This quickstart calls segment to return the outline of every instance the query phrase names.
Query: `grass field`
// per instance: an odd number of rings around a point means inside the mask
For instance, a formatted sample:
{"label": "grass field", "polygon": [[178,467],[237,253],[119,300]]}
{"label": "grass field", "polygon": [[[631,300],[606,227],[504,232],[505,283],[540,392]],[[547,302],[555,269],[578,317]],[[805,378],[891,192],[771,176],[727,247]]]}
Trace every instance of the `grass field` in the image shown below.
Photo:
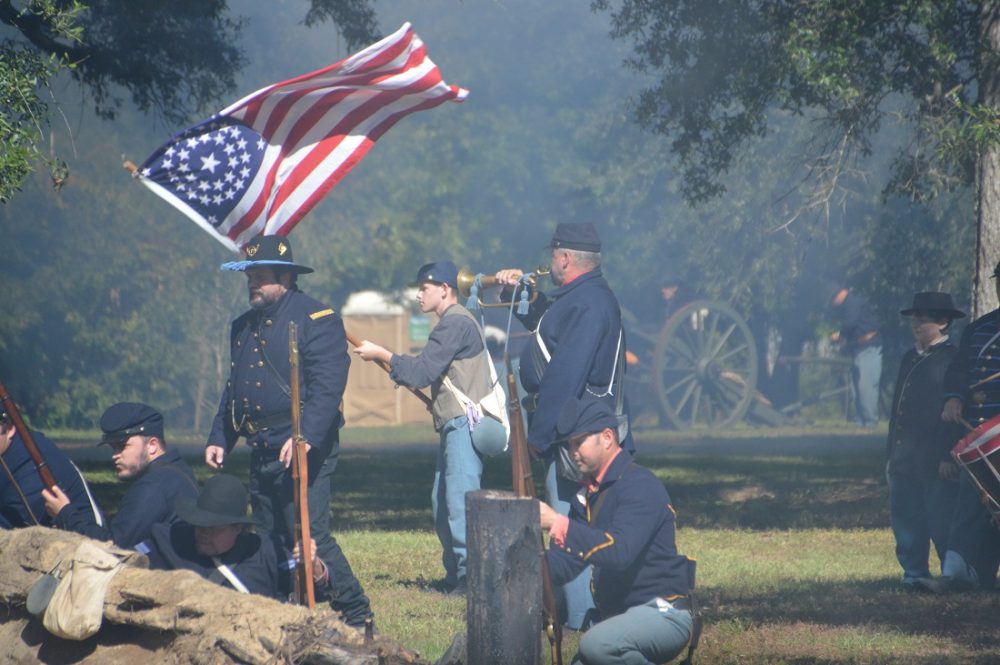
{"label": "grass field", "polygon": [[[668,487],[679,516],[678,544],[682,552],[698,560],[698,597],[706,624],[696,663],[798,664],[843,663],[1000,663],[997,594],[977,593],[938,597],[902,592],[888,524],[887,491],[881,480],[883,438],[824,432],[754,430],[723,438],[681,436],[674,433],[645,433],[640,439],[641,463],[653,469]],[[346,433],[344,449],[335,479],[334,522],[338,539],[371,598],[381,631],[433,660],[440,656],[455,634],[464,630],[465,600],[448,598],[432,590],[443,575],[428,502],[435,458],[425,435],[413,436],[424,445],[402,446],[399,433]],[[82,465],[103,506],[113,506],[122,489],[102,462],[86,462]],[[508,457],[489,461],[484,486],[505,489],[510,487]],[[233,458],[228,471],[246,478],[246,456]],[[570,635],[565,646],[566,663],[575,651],[576,637]],[[197,463],[198,474],[207,477],[205,466]]]}

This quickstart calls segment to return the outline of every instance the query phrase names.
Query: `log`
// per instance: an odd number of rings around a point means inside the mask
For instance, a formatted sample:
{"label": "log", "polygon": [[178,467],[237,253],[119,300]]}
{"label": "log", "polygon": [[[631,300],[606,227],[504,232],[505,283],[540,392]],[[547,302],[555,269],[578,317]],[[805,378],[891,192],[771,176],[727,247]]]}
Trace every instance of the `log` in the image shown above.
{"label": "log", "polygon": [[516,497],[513,493],[488,490],[481,490],[466,494],[468,559],[467,568],[467,665],[538,665],[541,661],[542,594],[541,583],[541,561],[542,553],[538,506],[534,499]]}
{"label": "log", "polygon": [[0,531],[0,600],[8,611],[0,613],[0,642],[13,646],[0,656],[0,663],[65,660],[59,653],[78,663],[131,662],[137,660],[189,663],[193,665],[240,663],[311,663],[329,665],[417,664],[426,662],[390,639],[379,636],[366,645],[363,634],[341,622],[328,606],[311,610],[253,594],[243,594],[207,581],[191,571],[148,571],[146,557],[137,554],[112,580],[104,600],[102,628],[97,635],[80,643],[62,640],[46,633],[40,622],[25,611],[27,592],[36,579],[62,561],[60,568],[66,570],[78,543],[87,539],[81,535],[40,527]]}

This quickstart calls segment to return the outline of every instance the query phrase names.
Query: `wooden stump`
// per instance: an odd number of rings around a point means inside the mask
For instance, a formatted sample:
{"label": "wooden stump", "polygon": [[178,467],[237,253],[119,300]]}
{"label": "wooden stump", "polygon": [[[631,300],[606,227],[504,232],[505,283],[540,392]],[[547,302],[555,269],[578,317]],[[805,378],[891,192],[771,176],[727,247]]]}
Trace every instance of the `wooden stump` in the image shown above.
{"label": "wooden stump", "polygon": [[468,566],[467,622],[468,626],[467,665],[538,665],[541,661],[542,599],[541,584],[541,562],[542,550],[538,508],[536,500],[516,497],[513,493],[484,490],[466,494]]}

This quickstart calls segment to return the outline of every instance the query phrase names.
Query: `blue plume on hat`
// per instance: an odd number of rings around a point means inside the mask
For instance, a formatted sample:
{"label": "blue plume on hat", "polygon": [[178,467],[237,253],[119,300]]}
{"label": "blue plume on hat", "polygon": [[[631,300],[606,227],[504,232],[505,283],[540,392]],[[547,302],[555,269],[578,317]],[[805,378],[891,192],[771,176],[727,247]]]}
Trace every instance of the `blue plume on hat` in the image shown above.
{"label": "blue plume on hat", "polygon": [[294,263],[292,253],[291,245],[287,237],[274,235],[267,236],[259,235],[252,239],[244,248],[246,256],[245,260],[222,263],[220,269],[224,271],[235,271],[244,272],[249,268],[266,266],[286,268],[300,274],[305,274],[314,272],[312,268]]}

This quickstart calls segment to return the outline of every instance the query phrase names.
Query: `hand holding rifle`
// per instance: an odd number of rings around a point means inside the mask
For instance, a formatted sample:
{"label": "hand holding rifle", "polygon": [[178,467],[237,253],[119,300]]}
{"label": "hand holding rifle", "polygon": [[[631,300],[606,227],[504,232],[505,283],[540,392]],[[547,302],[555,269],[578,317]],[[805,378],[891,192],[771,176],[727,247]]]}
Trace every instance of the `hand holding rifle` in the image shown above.
{"label": "hand holding rifle", "polygon": [[[358,355],[363,359],[367,361],[373,361],[386,372],[391,374],[390,362],[393,354],[385,348],[366,340],[361,340],[347,331],[346,335],[348,342],[355,347],[354,353]],[[431,398],[421,391],[412,387],[406,386],[408,390],[423,402],[428,409],[432,406],[432,402]]]}

